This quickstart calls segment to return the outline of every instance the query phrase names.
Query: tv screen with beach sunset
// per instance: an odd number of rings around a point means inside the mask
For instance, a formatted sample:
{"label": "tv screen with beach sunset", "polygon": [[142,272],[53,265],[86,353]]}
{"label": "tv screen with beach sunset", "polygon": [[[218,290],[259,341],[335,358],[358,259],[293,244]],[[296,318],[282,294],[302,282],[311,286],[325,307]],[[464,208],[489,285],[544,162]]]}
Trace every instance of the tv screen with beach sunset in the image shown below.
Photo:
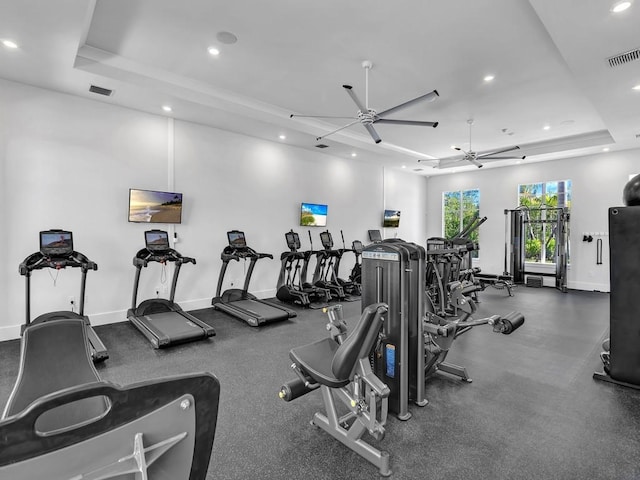
{"label": "tv screen with beach sunset", "polygon": [[181,223],[182,205],[182,194],[178,193],[146,190],[130,189],[129,194],[129,222],[146,223]]}
{"label": "tv screen with beach sunset", "polygon": [[327,218],[328,206],[322,204],[302,203],[301,207],[300,226],[317,226],[324,227],[327,223]]}

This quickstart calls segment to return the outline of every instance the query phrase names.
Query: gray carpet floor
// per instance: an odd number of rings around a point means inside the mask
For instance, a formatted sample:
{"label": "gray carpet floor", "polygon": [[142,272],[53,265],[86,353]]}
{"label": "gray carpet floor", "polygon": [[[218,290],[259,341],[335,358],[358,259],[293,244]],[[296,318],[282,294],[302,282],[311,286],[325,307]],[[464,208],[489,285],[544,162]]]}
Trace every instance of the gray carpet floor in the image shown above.
{"label": "gray carpet floor", "polygon": [[[429,403],[426,407],[411,406],[412,419],[403,422],[390,415],[384,440],[370,442],[390,454],[394,479],[640,479],[640,392],[592,380],[592,373],[600,368],[601,341],[608,335],[608,294],[572,291],[564,294],[553,289],[519,287],[512,298],[503,291],[489,289],[481,293],[477,317],[519,310],[526,315],[526,324],[511,336],[494,334],[489,326],[475,328],[456,340],[447,360],[467,367],[474,382],[468,383],[438,374],[427,381],[426,392]],[[123,384],[174,374],[203,371],[212,372],[221,380],[221,395],[218,426],[209,469],[210,479],[377,479],[377,469],[309,422],[314,413],[322,409],[321,393],[315,391],[288,404],[277,397],[280,384],[293,378],[288,352],[291,348],[326,337],[325,314],[316,310],[301,310],[295,319],[256,328],[209,308],[192,312],[215,327],[217,336],[207,340],[156,351],[128,321],[95,328],[109,350],[110,358],[98,368],[102,379]],[[0,342],[0,406],[5,404],[18,372],[19,341]],[[360,302],[344,303],[345,315],[352,326],[360,313]]]}

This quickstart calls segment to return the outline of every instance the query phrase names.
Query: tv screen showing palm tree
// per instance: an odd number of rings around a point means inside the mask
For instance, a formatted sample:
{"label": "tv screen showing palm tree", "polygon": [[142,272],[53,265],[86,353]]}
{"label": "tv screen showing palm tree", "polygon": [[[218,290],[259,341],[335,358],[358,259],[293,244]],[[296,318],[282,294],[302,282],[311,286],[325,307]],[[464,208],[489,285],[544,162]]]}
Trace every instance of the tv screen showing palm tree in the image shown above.
{"label": "tv screen showing palm tree", "polygon": [[327,220],[328,206],[323,204],[303,203],[301,205],[300,226],[318,226],[323,227],[327,225]]}
{"label": "tv screen showing palm tree", "polygon": [[177,224],[181,223],[182,207],[182,193],[132,189],[129,190],[129,214],[128,218],[129,222],[144,223],[168,223]]}

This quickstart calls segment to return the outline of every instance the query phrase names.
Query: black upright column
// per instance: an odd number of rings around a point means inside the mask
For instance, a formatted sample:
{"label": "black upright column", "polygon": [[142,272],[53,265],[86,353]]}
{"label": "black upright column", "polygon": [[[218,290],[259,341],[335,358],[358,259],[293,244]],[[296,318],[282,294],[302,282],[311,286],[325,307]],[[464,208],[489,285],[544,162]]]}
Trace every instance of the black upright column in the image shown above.
{"label": "black upright column", "polygon": [[610,375],[614,380],[640,385],[640,310],[637,305],[640,298],[640,206],[609,208],[610,264]]}

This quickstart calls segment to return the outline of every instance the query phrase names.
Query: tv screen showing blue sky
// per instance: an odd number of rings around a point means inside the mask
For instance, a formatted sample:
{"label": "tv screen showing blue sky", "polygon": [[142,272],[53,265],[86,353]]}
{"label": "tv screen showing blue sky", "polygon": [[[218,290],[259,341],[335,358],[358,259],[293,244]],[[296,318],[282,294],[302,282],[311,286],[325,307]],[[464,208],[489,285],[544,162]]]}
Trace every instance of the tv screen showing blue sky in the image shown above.
{"label": "tv screen showing blue sky", "polygon": [[327,222],[328,205],[322,204],[302,203],[301,208],[300,226],[326,226]]}

